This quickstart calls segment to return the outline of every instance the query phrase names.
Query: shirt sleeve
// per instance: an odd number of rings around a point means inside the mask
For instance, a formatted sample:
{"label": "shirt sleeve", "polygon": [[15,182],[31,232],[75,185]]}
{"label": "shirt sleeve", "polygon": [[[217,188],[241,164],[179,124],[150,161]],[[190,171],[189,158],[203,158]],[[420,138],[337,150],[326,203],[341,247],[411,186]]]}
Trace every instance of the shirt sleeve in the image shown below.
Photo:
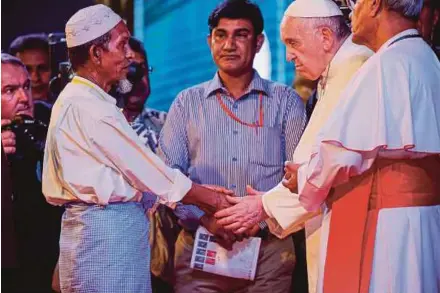
{"label": "shirt sleeve", "polygon": [[[181,93],[173,103],[167,115],[166,121],[162,129],[159,139],[159,155],[167,165],[180,170],[184,174],[188,174],[188,169],[190,165],[188,134],[186,128],[188,124],[184,106],[182,102],[183,95]],[[186,220],[195,219],[199,220],[205,213],[196,206],[192,205],[184,205],[179,203],[175,208],[174,212],[177,217],[182,220]]]}
{"label": "shirt sleeve", "polygon": [[118,170],[124,177],[127,182],[135,188],[143,192],[151,191],[157,195],[165,202],[177,202],[181,200],[191,188],[192,182],[178,170],[169,167],[158,157],[140,141],[136,134],[122,115],[119,116],[107,116],[89,125],[87,130],[90,134],[90,141],[111,164],[111,167]]}
{"label": "shirt sleeve", "polygon": [[[287,235],[303,228],[304,222],[317,214],[318,213],[312,213],[306,210],[299,201],[299,194],[291,193],[289,189],[284,186],[280,183],[262,196],[263,206],[269,217],[275,219],[277,223],[281,226],[281,230],[288,230]],[[271,232],[275,234],[285,234],[285,231],[280,231],[280,229],[267,221]]]}

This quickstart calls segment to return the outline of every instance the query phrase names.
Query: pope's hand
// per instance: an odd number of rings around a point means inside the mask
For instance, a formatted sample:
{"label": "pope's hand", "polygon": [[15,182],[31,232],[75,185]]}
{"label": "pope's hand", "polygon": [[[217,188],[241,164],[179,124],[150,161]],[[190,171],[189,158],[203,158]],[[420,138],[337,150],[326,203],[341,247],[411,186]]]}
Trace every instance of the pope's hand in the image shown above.
{"label": "pope's hand", "polygon": [[285,170],[285,175],[281,183],[293,193],[297,193],[298,186],[297,175],[297,167],[293,162],[289,161],[288,160],[285,164],[284,172]]}

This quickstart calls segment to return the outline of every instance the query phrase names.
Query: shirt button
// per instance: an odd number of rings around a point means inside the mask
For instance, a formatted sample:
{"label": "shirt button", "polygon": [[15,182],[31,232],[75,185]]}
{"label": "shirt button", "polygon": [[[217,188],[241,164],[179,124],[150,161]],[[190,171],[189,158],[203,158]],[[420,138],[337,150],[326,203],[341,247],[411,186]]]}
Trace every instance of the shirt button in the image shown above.
{"label": "shirt button", "polygon": [[233,104],[233,109],[238,109],[238,105],[237,104]]}
{"label": "shirt button", "polygon": [[238,133],[237,129],[236,131],[235,129],[233,132],[234,135],[237,135]]}
{"label": "shirt button", "polygon": [[232,159],[233,162],[236,162],[237,160],[236,156],[235,158],[234,156]]}

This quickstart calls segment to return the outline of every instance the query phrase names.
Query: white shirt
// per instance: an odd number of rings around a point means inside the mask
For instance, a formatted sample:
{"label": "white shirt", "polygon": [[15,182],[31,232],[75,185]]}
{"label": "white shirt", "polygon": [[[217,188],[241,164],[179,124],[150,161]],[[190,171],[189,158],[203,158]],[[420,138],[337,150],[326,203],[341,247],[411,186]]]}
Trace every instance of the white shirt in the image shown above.
{"label": "white shirt", "polygon": [[[293,162],[297,165],[301,166],[308,162],[312,151],[312,147],[320,130],[325,124],[331,114],[336,110],[336,106],[339,102],[342,91],[353,76],[364,63],[373,53],[373,52],[366,47],[357,45],[352,42],[352,36],[349,36],[341,46],[324,72],[321,78],[325,80],[325,87],[323,88],[320,82],[318,85],[318,101],[308,124],[295,151],[293,158]],[[268,221],[269,226],[274,234],[287,234],[302,228],[303,222],[317,214],[312,214],[305,210],[299,201],[299,195],[292,193],[280,183],[279,185],[267,193],[263,197],[263,204],[267,214],[275,218],[281,227],[288,230],[282,232]]]}
{"label": "white shirt", "polygon": [[54,105],[48,132],[45,152],[42,184],[43,192],[48,202],[55,205],[61,205],[68,202],[82,202],[105,205],[111,202],[140,201],[143,192],[150,191],[158,195],[165,202],[179,202],[191,188],[192,182],[179,171],[168,167],[142,143],[130,126],[116,104],[116,100],[90,81],[77,76],[64,89]]}
{"label": "white shirt", "polygon": [[299,168],[298,183],[300,202],[308,210],[317,210],[326,198],[331,187],[347,182],[350,178],[361,174],[369,169],[377,157],[397,159],[419,158],[427,155],[440,153],[440,64],[432,49],[420,38],[399,39],[404,36],[419,34],[413,29],[398,34],[386,42],[362,67],[356,74],[342,94],[337,108],[319,133],[312,149],[312,154],[308,162]]}

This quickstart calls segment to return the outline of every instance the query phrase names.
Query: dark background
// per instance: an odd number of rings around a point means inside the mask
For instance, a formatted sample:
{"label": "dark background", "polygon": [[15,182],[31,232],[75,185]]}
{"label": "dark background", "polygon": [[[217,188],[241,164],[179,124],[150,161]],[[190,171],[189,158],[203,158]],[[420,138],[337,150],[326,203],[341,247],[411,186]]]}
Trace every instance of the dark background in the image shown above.
{"label": "dark background", "polygon": [[48,34],[52,32],[64,32],[64,28],[67,21],[75,12],[81,8],[94,4],[94,0],[49,0],[3,0],[1,4],[1,48],[3,52],[7,51],[8,47],[15,37],[23,34],[44,32]]}

